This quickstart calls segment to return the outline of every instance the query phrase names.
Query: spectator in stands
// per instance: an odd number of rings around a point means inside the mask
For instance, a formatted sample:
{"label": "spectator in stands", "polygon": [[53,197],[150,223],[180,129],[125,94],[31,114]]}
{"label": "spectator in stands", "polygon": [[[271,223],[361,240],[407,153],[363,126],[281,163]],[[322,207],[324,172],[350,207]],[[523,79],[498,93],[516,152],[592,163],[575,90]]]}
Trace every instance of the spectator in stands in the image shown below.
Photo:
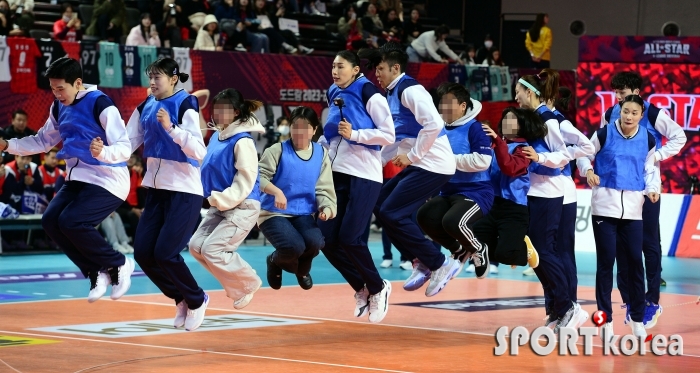
{"label": "spectator in stands", "polygon": [[365,37],[372,40],[366,41],[375,48],[386,43],[384,27],[383,23],[377,11],[376,5],[372,3],[369,3],[365,15],[361,18],[362,26],[366,34]]}
{"label": "spectator in stands", "polygon": [[218,28],[218,21],[214,15],[209,14],[205,18],[203,27],[199,31],[194,46],[193,50],[222,51],[223,49],[220,39],[220,34]]}
{"label": "spectator in stands", "polygon": [[413,9],[411,12],[411,18],[405,21],[403,26],[404,32],[406,38],[404,42],[412,43],[423,31],[422,23],[419,21],[420,14],[418,9]]}
{"label": "spectator in stands", "polygon": [[534,24],[526,34],[526,38],[525,42],[526,48],[530,53],[533,64],[532,68],[541,69],[550,67],[550,51],[552,43],[552,34],[551,29],[547,26],[549,19],[548,15],[540,12],[537,16]]}
{"label": "spectator in stands", "polygon": [[9,4],[6,0],[0,0],[0,36],[7,36],[12,28],[12,23],[10,15]]}
{"label": "spectator in stands", "polygon": [[65,2],[61,4],[61,8],[62,18],[54,22],[53,29],[53,36],[55,40],[73,42],[80,41],[82,37],[81,21],[78,17],[77,11],[75,12],[71,3]]}
{"label": "spectator in stands", "polygon": [[34,5],[34,0],[7,0],[10,8],[10,15],[13,20],[13,29],[8,34],[12,36],[29,36],[29,30],[31,30],[34,24],[34,15],[33,11]]}
{"label": "spectator in stands", "polygon": [[277,127],[277,132],[279,133],[278,142],[280,143],[285,141],[291,138],[290,131],[290,127],[288,118],[286,116],[282,116],[282,117],[277,118],[276,123]]}
{"label": "spectator in stands", "polygon": [[47,199],[50,202],[57,192],[56,183],[59,177],[64,176],[65,172],[58,167],[58,160],[56,156],[58,151],[57,147],[44,154],[44,163],[37,167],[37,174],[42,183],[43,189],[43,194]]}
{"label": "spectator in stands", "polygon": [[[4,129],[4,133],[1,134],[1,137],[6,140],[14,138],[23,138],[29,136],[35,135],[36,133],[27,127],[28,119],[28,113],[21,109],[16,109],[12,114],[12,121],[10,126]],[[3,163],[7,164],[9,162],[15,159],[13,155],[5,152],[3,156]],[[34,161],[39,161],[38,155]]]}
{"label": "spectator in stands", "polygon": [[495,48],[491,49],[491,53],[482,63],[483,66],[505,66],[505,63],[502,61],[499,50]]}
{"label": "spectator in stands", "polygon": [[397,17],[397,10],[393,9],[389,9],[386,18],[383,22],[384,26],[384,30],[387,37],[387,41],[392,41],[401,44],[404,39],[403,22]]}
{"label": "spectator in stands", "polygon": [[403,4],[401,0],[384,0],[385,5],[387,10],[386,17],[388,20],[389,13],[391,10],[395,10],[397,14],[397,17],[402,24],[404,22],[403,11],[404,13]]}
{"label": "spectator in stands", "polygon": [[290,30],[280,30],[279,27],[278,17],[284,16],[284,8],[279,8],[275,14],[270,13],[266,4],[266,0],[255,0],[254,11],[261,22],[257,29],[268,36],[273,53],[278,53],[282,47],[288,53],[293,54],[299,52],[306,54],[310,54],[314,50],[300,44],[295,34]]}
{"label": "spectator in stands", "polygon": [[463,58],[464,62],[465,60],[465,65],[471,66],[475,66],[477,64],[475,60],[476,54],[476,52],[474,46],[470,44],[468,44],[466,54]]}
{"label": "spectator in stands", "polygon": [[178,24],[182,29],[183,34],[182,39],[195,39],[199,31],[204,25],[204,20],[206,15],[212,13],[213,11],[206,0],[175,0],[175,5],[178,17]]}
{"label": "spectator in stands", "polygon": [[428,31],[423,33],[409,45],[406,51],[409,57],[409,62],[420,62],[424,61],[444,63],[448,63],[450,61],[437,53],[438,50],[442,52],[457,63],[465,64],[446,44],[445,39],[449,32],[449,28],[445,25],[440,25],[433,31]]}
{"label": "spectator in stands", "polygon": [[346,7],[344,16],[339,19],[338,24],[338,30],[340,35],[346,43],[346,49],[351,50],[358,50],[361,48],[368,46],[363,35],[363,27],[362,22],[358,22],[355,5],[351,4]]}
{"label": "spectator in stands", "polygon": [[491,34],[486,34],[483,46],[478,49],[477,48],[476,59],[477,63],[481,63],[491,55],[491,52],[494,47],[493,45],[493,41],[490,35]]}
{"label": "spectator in stands", "polygon": [[152,46],[161,47],[161,42],[158,33],[156,29],[156,25],[152,24],[150,13],[142,13],[140,24],[132,28],[126,40],[125,45],[134,46]]}
{"label": "spectator in stands", "polygon": [[256,16],[251,3],[250,0],[238,0],[238,4],[234,9],[235,13],[233,18],[236,22],[236,31],[241,32],[245,31],[246,42],[251,45],[250,52],[262,53],[270,51],[270,42],[268,36],[259,32],[255,32],[255,28],[260,25],[260,20]]}
{"label": "spectator in stands", "polygon": [[127,162],[127,167],[129,168],[130,178],[130,189],[126,201],[115,211],[120,215],[122,222],[126,222],[128,226],[125,225],[127,235],[133,238],[135,235],[136,229],[143,210],[143,199],[138,196],[145,191],[141,184],[143,176],[143,166],[141,158],[134,153]]}
{"label": "spectator in stands", "polygon": [[15,182],[14,188],[10,190],[10,200],[9,204],[18,211],[22,212],[22,198],[25,191],[35,192],[39,194],[43,194],[43,185],[41,177],[38,173],[37,164],[32,162],[32,156],[26,156],[16,155],[15,160],[5,164],[5,171],[8,178],[14,178]]}
{"label": "spectator in stands", "polygon": [[156,28],[163,43],[163,46],[167,48],[176,47],[182,47],[183,45],[181,31],[177,23],[178,18],[178,14],[180,7],[175,6],[174,0],[166,0],[162,2],[163,10],[162,19],[156,23]]}
{"label": "spectator in stands", "polygon": [[124,254],[134,253],[133,247],[129,243],[129,238],[126,233],[125,228],[120,216],[117,212],[113,212],[101,223],[99,227],[103,234],[107,242],[111,245],[114,250]]}
{"label": "spectator in stands", "polygon": [[[298,1],[296,0],[277,0],[275,6],[279,14],[280,9],[282,10],[282,14],[288,10],[290,14],[291,13],[297,13],[299,12],[299,8]],[[283,15],[278,15],[279,18]]]}
{"label": "spectator in stands", "polygon": [[95,0],[91,22],[86,31],[87,35],[97,36],[102,40],[107,40],[119,43],[121,36],[127,32],[126,13],[126,8],[123,0]]}
{"label": "spectator in stands", "polygon": [[376,7],[377,14],[384,14],[387,8],[385,0],[358,0],[357,3],[357,12],[360,17],[364,17],[367,13],[370,3]]}

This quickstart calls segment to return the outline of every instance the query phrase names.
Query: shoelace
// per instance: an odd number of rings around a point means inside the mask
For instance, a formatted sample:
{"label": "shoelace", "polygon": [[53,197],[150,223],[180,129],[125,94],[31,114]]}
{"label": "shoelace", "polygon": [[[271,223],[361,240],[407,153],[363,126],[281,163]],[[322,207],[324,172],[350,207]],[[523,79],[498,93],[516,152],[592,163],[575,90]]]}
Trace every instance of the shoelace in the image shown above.
{"label": "shoelace", "polygon": [[482,251],[483,250],[477,250],[471,257],[472,261],[473,260],[475,267],[479,267],[483,265],[484,261],[483,260],[483,253],[479,251]]}
{"label": "shoelace", "polygon": [[359,306],[364,306],[368,300],[369,299],[365,298],[365,294],[364,289],[363,291],[357,292],[355,293],[356,305]]}
{"label": "shoelace", "polygon": [[369,298],[370,310],[370,314],[378,310],[380,301],[380,296],[381,292],[374,295],[371,295]]}

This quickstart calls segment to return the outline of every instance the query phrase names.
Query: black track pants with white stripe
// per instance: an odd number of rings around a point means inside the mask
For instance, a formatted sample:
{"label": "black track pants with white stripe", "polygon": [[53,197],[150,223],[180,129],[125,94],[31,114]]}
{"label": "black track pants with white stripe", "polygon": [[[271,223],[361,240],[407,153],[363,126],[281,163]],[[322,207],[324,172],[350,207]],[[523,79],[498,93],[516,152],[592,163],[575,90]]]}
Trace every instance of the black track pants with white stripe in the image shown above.
{"label": "black track pants with white stripe", "polygon": [[482,213],[478,205],[473,201],[461,195],[454,195],[450,196],[437,196],[431,199],[418,210],[417,221],[420,226],[427,235],[454,254],[462,247],[471,252],[475,252],[481,245],[472,232],[472,227],[475,222],[482,218]]}

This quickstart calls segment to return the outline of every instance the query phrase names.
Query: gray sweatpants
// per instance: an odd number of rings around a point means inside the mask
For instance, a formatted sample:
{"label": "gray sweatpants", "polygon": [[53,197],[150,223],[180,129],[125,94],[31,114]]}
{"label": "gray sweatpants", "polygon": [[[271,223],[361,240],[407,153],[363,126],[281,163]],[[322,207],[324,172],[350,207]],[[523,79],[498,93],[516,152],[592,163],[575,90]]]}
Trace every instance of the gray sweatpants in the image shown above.
{"label": "gray sweatpants", "polygon": [[216,207],[211,207],[189,243],[190,254],[196,259],[222,284],[228,297],[235,301],[256,290],[261,286],[262,282],[254,269],[235,251],[244,240],[257,221],[260,210],[260,202],[252,199],[247,199],[234,209],[226,211],[219,211]]}

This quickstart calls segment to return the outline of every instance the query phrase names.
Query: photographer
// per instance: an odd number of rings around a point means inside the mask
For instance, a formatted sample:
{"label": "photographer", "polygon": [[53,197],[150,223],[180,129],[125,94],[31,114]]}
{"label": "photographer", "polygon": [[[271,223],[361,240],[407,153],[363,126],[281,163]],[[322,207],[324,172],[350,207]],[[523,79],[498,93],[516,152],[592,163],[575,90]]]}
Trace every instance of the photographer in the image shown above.
{"label": "photographer", "polygon": [[82,35],[81,26],[81,21],[78,17],[78,13],[74,11],[73,6],[69,3],[62,3],[61,8],[62,18],[56,21],[53,26],[54,40],[74,42],[81,40]]}
{"label": "photographer", "polygon": [[16,155],[15,160],[8,163],[5,166],[6,179],[14,179],[15,183],[15,187],[8,191],[10,195],[8,204],[17,210],[22,212],[22,199],[24,192],[28,191],[35,192],[42,195],[44,190],[42,179],[37,169],[37,164],[31,161],[32,156],[26,156]]}
{"label": "photographer", "polygon": [[162,41],[164,47],[168,48],[177,47],[182,47],[183,45],[181,32],[177,24],[178,14],[181,8],[175,5],[173,0],[163,1],[163,16],[161,20],[156,23],[156,28]]}

